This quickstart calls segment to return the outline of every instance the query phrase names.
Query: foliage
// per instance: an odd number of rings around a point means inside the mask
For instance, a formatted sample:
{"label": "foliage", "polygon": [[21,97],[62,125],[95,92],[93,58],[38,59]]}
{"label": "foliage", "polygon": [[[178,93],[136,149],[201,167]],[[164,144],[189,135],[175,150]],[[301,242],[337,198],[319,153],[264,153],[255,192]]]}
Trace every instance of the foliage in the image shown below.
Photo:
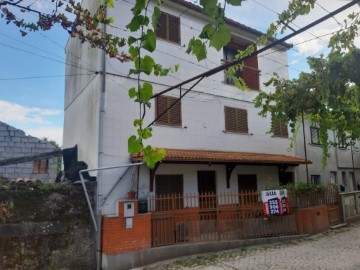
{"label": "foliage", "polygon": [[[347,140],[348,145],[353,144],[355,140],[360,139],[360,77],[357,72],[360,67],[360,49],[353,49],[346,53],[338,51],[331,52],[326,60],[323,56],[316,58],[308,58],[308,62],[311,69],[310,73],[301,73],[298,79],[286,80],[275,76],[266,84],[274,86],[275,91],[270,93],[262,92],[255,98],[255,106],[261,108],[260,115],[262,116],[271,115],[273,123],[276,121],[289,122],[293,133],[295,131],[296,123],[301,120],[302,113],[312,124],[317,124],[320,129],[320,143],[323,150],[323,163],[325,166],[328,156],[328,149],[332,146],[338,146],[343,140],[332,141],[328,135],[328,130],[333,130],[337,132],[337,137]],[[274,126],[272,123],[272,131]]]}

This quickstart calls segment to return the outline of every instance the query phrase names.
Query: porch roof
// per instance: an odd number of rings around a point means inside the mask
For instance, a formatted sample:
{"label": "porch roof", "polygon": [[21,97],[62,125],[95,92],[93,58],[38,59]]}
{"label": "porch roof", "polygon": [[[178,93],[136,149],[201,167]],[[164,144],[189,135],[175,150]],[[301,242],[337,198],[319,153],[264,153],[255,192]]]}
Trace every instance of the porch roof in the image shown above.
{"label": "porch roof", "polygon": [[[311,164],[311,161],[300,158],[285,155],[281,155],[264,153],[235,152],[224,151],[196,150],[174,149],[165,148],[166,153],[163,162],[166,163],[176,162],[187,163],[200,163],[204,162],[223,163],[251,164],[285,164],[292,165],[307,164],[305,163]],[[142,160],[142,154],[136,154],[132,156],[132,162],[137,162]]]}

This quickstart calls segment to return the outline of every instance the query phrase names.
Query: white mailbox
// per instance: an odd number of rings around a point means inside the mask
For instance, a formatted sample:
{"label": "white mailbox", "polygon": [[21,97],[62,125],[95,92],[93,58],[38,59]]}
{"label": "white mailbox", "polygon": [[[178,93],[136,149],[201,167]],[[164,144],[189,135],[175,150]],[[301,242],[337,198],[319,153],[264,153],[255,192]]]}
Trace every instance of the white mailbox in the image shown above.
{"label": "white mailbox", "polygon": [[134,202],[125,202],[124,205],[124,217],[127,218],[134,217]]}

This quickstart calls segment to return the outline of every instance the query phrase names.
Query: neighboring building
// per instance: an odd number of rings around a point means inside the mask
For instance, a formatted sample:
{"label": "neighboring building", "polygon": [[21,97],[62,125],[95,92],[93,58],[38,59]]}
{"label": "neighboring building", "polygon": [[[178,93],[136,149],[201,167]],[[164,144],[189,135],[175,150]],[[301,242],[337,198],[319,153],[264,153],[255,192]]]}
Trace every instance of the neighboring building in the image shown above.
{"label": "neighboring building", "polygon": [[[27,136],[24,132],[0,121],[0,160],[34,155],[53,151],[55,148],[52,144],[31,136]],[[47,159],[17,164],[4,166],[0,166],[0,176],[4,177],[10,180],[21,178],[38,179],[47,182],[54,182],[56,175],[56,157]]]}
{"label": "neighboring building", "polygon": [[[308,174],[309,182],[315,184],[324,184],[333,183],[339,186],[339,191],[341,186],[347,191],[352,191],[357,189],[357,185],[360,181],[360,163],[359,144],[355,145],[355,147],[346,146],[346,141],[338,147],[330,147],[329,151],[329,155],[326,166],[323,168],[322,157],[322,149],[320,144],[319,129],[316,125],[312,125],[306,121],[305,126],[305,144],[306,148],[304,146],[304,138],[302,126],[301,126],[297,135],[295,149],[298,156],[305,157],[305,150],[306,150],[308,159],[312,161],[312,164],[308,164]],[[297,178],[302,182],[307,182],[306,170],[306,166],[302,166],[297,169]],[[329,140],[333,142],[338,142],[339,139],[334,131],[329,131],[328,134]]]}

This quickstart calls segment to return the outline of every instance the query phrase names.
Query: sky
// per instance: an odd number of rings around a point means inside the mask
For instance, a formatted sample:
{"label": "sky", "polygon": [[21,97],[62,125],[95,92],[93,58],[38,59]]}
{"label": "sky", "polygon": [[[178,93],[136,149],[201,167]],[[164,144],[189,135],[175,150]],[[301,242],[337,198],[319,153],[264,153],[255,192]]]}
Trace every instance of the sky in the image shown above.
{"label": "sky", "polygon": [[[57,26],[47,32],[31,32],[25,37],[21,37],[19,29],[11,24],[7,25],[4,19],[0,17],[0,120],[17,128],[24,130],[27,134],[40,138],[48,138],[62,145],[63,111],[64,106],[65,58],[65,48],[68,36],[64,30]],[[359,8],[356,6],[336,16],[298,36],[296,36],[287,42],[295,45],[288,53],[289,74],[290,78],[297,78],[301,71],[309,71],[306,62],[306,56],[317,56],[328,53],[327,45],[330,35],[326,35],[340,28],[347,13]],[[288,0],[245,0],[241,7],[227,8],[226,15],[234,20],[251,27],[264,32],[270,23],[276,20],[277,14],[287,7]],[[296,20],[291,26],[296,30],[323,16],[349,2],[342,0],[318,0],[317,4],[311,14]],[[35,9],[47,11],[53,7],[50,0],[24,0],[29,2]],[[285,34],[291,33],[289,29]]]}

